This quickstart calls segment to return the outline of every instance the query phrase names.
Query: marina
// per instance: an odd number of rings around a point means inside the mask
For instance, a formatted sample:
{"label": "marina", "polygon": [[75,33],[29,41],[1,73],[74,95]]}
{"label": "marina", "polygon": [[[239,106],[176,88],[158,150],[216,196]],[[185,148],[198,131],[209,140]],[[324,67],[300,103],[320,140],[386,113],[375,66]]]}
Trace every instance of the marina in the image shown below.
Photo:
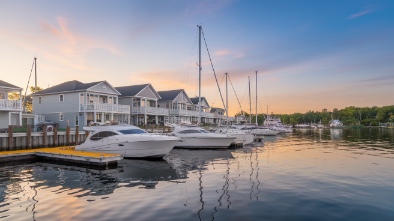
{"label": "marina", "polygon": [[257,145],[234,149],[205,150],[174,149],[162,160],[151,161],[134,159],[121,159],[116,168],[104,170],[43,162],[30,163],[0,167],[1,209],[0,216],[5,220],[131,220],[174,220],[174,216],[179,220],[350,220],[393,220],[394,210],[392,199],[394,195],[394,176],[389,169],[394,165],[394,133],[392,129],[375,128],[349,129],[295,129],[294,133],[264,138],[264,142]]}

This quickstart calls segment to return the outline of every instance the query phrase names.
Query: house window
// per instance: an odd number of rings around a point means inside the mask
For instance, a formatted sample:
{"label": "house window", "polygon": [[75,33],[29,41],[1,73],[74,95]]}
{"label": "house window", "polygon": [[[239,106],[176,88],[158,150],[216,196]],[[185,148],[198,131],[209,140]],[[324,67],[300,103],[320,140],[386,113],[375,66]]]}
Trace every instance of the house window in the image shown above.
{"label": "house window", "polygon": [[40,105],[42,101],[42,97],[38,97],[38,102]]}
{"label": "house window", "polygon": [[59,121],[63,121],[64,120],[64,116],[61,112],[59,115]]}
{"label": "house window", "polygon": [[64,102],[64,96],[65,95],[61,94],[59,96],[59,102]]}
{"label": "house window", "polygon": [[75,125],[78,126],[79,126],[79,116],[77,115],[75,115]]}

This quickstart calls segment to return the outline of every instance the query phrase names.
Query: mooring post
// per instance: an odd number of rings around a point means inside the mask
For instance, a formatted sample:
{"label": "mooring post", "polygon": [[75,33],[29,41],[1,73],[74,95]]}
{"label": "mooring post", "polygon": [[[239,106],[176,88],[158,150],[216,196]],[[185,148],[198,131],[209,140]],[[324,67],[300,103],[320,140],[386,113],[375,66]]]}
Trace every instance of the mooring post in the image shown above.
{"label": "mooring post", "polygon": [[53,146],[58,146],[58,127],[56,126],[54,127],[53,142]]}
{"label": "mooring post", "polygon": [[43,139],[42,137],[43,141],[43,147],[47,147],[47,125],[44,125],[43,130]]}
{"label": "mooring post", "polygon": [[79,143],[79,126],[76,126],[75,129],[75,145],[78,145]]}
{"label": "mooring post", "polygon": [[27,149],[31,149],[32,148],[31,141],[31,128],[29,125],[27,128]]}
{"label": "mooring post", "polygon": [[13,129],[12,125],[9,125],[8,130],[8,150],[12,150],[10,149],[13,148]]}
{"label": "mooring post", "polygon": [[69,146],[70,144],[70,128],[68,125],[66,128],[66,146]]}

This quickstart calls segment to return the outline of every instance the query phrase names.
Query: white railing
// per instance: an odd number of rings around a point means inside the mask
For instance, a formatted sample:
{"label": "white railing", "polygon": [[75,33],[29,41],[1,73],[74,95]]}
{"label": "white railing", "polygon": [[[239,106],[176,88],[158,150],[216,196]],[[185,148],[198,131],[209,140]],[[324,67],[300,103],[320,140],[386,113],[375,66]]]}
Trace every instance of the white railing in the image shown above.
{"label": "white railing", "polygon": [[[185,110],[174,109],[170,111],[171,115],[182,116],[189,116],[198,117],[200,115],[198,111],[186,110]],[[212,113],[205,112],[201,112],[201,117],[203,117],[214,118],[214,114]]]}
{"label": "white railing", "polygon": [[106,104],[108,103],[93,103],[89,104],[81,104],[80,107],[80,111],[84,111],[88,112],[97,111],[111,112],[126,113],[130,113],[130,106],[128,105]]}
{"label": "white railing", "polygon": [[162,108],[148,107],[133,107],[132,110],[132,114],[143,114],[158,115],[163,115],[168,116],[169,114],[169,109]]}
{"label": "white railing", "polygon": [[21,101],[19,100],[14,100],[0,99],[0,109],[15,110],[21,110],[22,112],[22,108]]}

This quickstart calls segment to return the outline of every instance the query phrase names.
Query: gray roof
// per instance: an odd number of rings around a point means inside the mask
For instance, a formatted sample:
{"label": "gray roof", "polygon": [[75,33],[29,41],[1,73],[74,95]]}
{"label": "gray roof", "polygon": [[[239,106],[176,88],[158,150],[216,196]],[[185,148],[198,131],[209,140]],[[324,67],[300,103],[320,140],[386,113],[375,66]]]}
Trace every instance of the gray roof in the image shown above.
{"label": "gray roof", "polygon": [[178,90],[163,91],[159,91],[157,92],[160,96],[162,99],[160,100],[175,100],[176,97],[183,91],[185,90],[182,89],[176,89]]}
{"label": "gray roof", "polygon": [[140,92],[146,87],[150,84],[144,84],[142,85],[125,86],[119,87],[115,87],[115,88],[121,95],[119,97],[131,96],[135,96]]}
{"label": "gray roof", "polygon": [[[199,100],[199,97],[193,97],[195,98],[190,98],[190,100],[191,100],[193,104],[198,104]],[[201,97],[201,101],[203,101],[205,99],[206,102],[208,103],[206,99],[204,98],[206,97]]]}
{"label": "gray roof", "polygon": [[0,80],[0,87],[5,87],[15,89],[21,90],[23,89],[7,82]]}
{"label": "gray roof", "polygon": [[71,91],[76,91],[85,90],[89,88],[102,82],[104,81],[93,82],[91,83],[82,83],[78,81],[74,80],[72,81],[64,82],[64,83],[48,88],[32,94],[33,95],[38,95],[52,93],[64,92]]}
{"label": "gray roof", "polygon": [[212,112],[210,113],[217,111],[215,110],[219,110],[224,111],[225,109],[224,108],[220,108],[212,107],[210,112]]}

